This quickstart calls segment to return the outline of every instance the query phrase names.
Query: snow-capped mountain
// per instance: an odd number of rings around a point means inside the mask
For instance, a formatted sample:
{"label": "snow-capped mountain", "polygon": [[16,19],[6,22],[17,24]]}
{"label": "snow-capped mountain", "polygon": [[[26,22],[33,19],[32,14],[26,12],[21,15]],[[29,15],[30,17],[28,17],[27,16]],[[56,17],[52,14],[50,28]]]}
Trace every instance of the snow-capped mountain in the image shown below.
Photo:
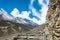
{"label": "snow-capped mountain", "polygon": [[[0,21],[3,21],[1,20],[5,21],[9,21],[15,23],[21,24],[25,25],[30,28],[35,28],[33,27],[39,26],[39,25],[28,19],[19,17],[16,17],[12,15],[13,16],[8,15],[8,14],[5,10],[1,9],[0,12]],[[19,11],[13,13],[15,13],[15,14],[19,13]],[[14,9],[14,11],[15,11],[15,10]]]}
{"label": "snow-capped mountain", "polygon": [[16,18],[19,22],[20,23],[21,23],[29,27],[29,28],[33,28],[37,26],[39,26],[39,25],[28,19],[24,18],[16,17]]}
{"label": "snow-capped mountain", "polygon": [[0,21],[4,20],[2,21],[8,21],[17,23],[16,19],[15,19],[9,15],[7,13],[5,10],[1,9],[0,12]]}

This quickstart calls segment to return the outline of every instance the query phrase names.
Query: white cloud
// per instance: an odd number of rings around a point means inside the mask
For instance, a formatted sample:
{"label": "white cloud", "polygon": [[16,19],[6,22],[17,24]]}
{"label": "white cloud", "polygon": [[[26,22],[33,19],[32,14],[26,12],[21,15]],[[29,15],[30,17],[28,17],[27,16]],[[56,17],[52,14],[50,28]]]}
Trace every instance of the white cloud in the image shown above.
{"label": "white cloud", "polygon": [[39,19],[40,17],[41,16],[39,12],[38,13],[34,7],[30,5],[30,8],[29,8],[32,12],[33,15],[38,17]]}
{"label": "white cloud", "polygon": [[30,20],[32,20],[32,21],[40,25],[43,23],[45,23],[45,21],[44,20],[46,19],[36,20],[38,19],[34,18]]}
{"label": "white cloud", "polygon": [[43,0],[38,0],[38,3],[44,5],[48,6],[47,5],[49,4],[49,0],[44,0],[48,3],[47,4],[43,3]]}
{"label": "white cloud", "polygon": [[[34,22],[40,25],[44,23],[45,23],[46,19],[45,21],[46,18],[46,15],[47,13],[49,0],[47,0],[47,4],[45,4],[44,5],[43,0],[38,0],[39,4],[42,4],[42,9],[38,11],[42,12],[41,13],[37,12],[35,8],[33,6],[33,2],[36,0],[31,0],[31,2],[29,6],[29,8],[31,11],[24,11],[20,12],[19,10],[15,8],[11,13],[14,17],[17,17],[26,18],[33,21]],[[32,11],[32,14],[37,17],[41,19],[39,20],[38,21],[35,17],[31,18],[30,19],[29,15],[31,12]]]}
{"label": "white cloud", "polygon": [[22,11],[20,15],[20,12],[16,7],[11,13],[12,16],[17,17],[25,18],[31,20],[36,23],[38,24],[40,22],[35,18],[30,18],[29,15],[31,12],[29,11]]}
{"label": "white cloud", "polygon": [[50,4],[49,3],[49,0],[44,0],[48,3],[46,5]]}
{"label": "white cloud", "polygon": [[38,0],[39,4],[42,4],[43,6],[43,0]]}
{"label": "white cloud", "polygon": [[31,0],[30,6],[32,4],[34,4],[32,3],[36,0]]}
{"label": "white cloud", "polygon": [[46,16],[48,8],[49,0],[47,0],[47,4],[45,4],[44,5],[43,0],[38,0],[39,4],[43,6],[41,10],[40,8],[40,12],[42,13],[37,12],[35,8],[33,6],[33,2],[35,1],[31,1],[31,3],[29,9],[32,11],[33,15],[37,16],[37,17],[41,19],[39,20],[38,20],[35,18],[34,18],[31,20],[40,25],[41,24],[45,23],[46,19],[45,21],[46,17]]}
{"label": "white cloud", "polygon": [[23,11],[21,12],[22,18],[27,18],[28,19],[29,18],[29,14],[32,12],[29,11]]}
{"label": "white cloud", "polygon": [[15,17],[27,18],[29,18],[29,14],[32,12],[28,11],[22,11],[20,14],[20,11],[16,8],[11,12],[11,16],[12,15]]}
{"label": "white cloud", "polygon": [[15,9],[11,12],[11,16],[12,15],[15,17],[19,17],[21,15],[19,14],[20,12],[17,8],[13,8]]}

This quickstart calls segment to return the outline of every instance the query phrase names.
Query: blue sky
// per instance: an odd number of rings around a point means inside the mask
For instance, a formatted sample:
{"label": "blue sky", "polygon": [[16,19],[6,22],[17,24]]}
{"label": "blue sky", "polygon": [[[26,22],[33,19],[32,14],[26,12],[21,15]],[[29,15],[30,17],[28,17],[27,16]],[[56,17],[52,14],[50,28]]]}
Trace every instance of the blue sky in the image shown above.
{"label": "blue sky", "polygon": [[3,8],[8,14],[13,16],[16,17],[20,17],[25,18],[31,20],[36,23],[38,24],[42,24],[45,23],[45,19],[47,12],[48,8],[49,0],[0,0],[0,8]]}
{"label": "blue sky", "polygon": [[18,8],[20,11],[27,10],[28,12],[28,7],[30,3],[30,0],[0,0],[0,8],[2,8],[8,12],[9,14],[14,8]]}

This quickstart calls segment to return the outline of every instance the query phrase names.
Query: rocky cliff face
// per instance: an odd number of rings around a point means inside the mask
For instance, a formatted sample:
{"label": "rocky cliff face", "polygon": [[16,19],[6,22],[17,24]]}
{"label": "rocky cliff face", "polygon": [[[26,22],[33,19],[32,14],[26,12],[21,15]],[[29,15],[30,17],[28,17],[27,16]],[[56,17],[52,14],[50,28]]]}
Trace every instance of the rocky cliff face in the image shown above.
{"label": "rocky cliff face", "polygon": [[47,27],[49,31],[49,40],[60,40],[60,0],[50,0],[49,8],[48,11],[47,18],[45,19],[47,19],[46,23],[48,27]]}

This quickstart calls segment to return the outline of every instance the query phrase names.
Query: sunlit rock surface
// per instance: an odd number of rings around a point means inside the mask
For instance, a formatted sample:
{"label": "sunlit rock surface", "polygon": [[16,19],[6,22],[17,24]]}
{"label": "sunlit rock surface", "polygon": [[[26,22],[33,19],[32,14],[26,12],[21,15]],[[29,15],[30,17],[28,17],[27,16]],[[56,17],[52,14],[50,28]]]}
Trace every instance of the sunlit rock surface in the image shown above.
{"label": "sunlit rock surface", "polygon": [[47,40],[60,40],[60,0],[50,0],[49,8],[47,16],[46,20],[47,18],[46,24],[47,22],[49,33],[49,39]]}

